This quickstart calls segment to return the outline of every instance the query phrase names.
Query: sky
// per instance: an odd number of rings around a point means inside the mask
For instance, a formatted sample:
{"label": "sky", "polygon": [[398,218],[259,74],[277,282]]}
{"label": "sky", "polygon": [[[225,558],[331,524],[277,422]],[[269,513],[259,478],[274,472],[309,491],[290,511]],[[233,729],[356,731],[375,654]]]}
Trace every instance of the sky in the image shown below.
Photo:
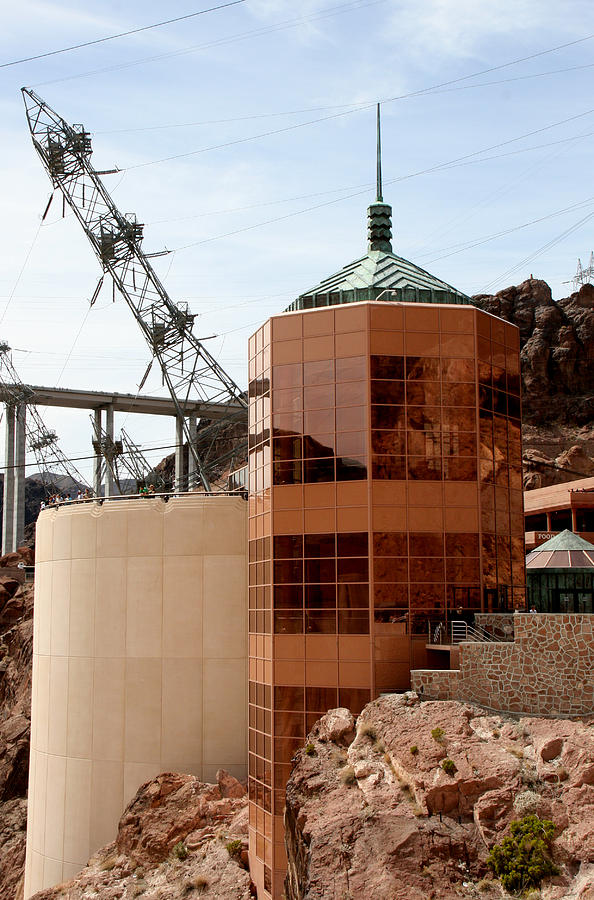
{"label": "sky", "polygon": [[[56,197],[44,222],[40,222],[52,188],[30,140],[19,88],[29,86],[70,123],[83,123],[93,136],[93,166],[122,170],[103,179],[118,208],[145,224],[144,249],[172,251],[153,262],[173,301],[186,301],[197,316],[194,332],[241,387],[246,387],[246,338],[269,316],[281,312],[294,298],[366,251],[366,207],[375,197],[375,102],[382,101],[384,199],[394,207],[393,250],[468,294],[494,292],[533,275],[550,283],[555,300],[570,294],[578,257],[585,264],[594,246],[591,162],[594,133],[594,18],[589,0],[343,0],[245,0],[174,23],[19,64],[10,63],[209,9],[222,0],[151,2],[25,0],[3,5],[0,38],[0,192],[0,340],[7,341],[22,381],[33,384],[135,393],[151,356],[132,314],[106,281],[96,304],[89,306],[101,269],[78,223]],[[91,426],[86,412],[42,408],[43,421],[58,432],[64,453],[76,458],[90,455]],[[117,415],[116,432],[123,426],[156,463],[174,440],[174,425],[169,419]],[[153,370],[142,393],[164,394],[158,373]],[[90,478],[91,461],[76,461],[82,474]]]}

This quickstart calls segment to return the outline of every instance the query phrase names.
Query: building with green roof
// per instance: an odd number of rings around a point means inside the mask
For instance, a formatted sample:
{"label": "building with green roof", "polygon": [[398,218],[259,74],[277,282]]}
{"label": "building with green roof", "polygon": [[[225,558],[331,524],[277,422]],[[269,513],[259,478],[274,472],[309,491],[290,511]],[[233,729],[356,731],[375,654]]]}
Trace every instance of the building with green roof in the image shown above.
{"label": "building with green roof", "polygon": [[536,608],[538,612],[579,613],[593,613],[594,565],[594,545],[568,530],[564,530],[529,553],[526,559],[527,591],[527,600],[528,608]]}

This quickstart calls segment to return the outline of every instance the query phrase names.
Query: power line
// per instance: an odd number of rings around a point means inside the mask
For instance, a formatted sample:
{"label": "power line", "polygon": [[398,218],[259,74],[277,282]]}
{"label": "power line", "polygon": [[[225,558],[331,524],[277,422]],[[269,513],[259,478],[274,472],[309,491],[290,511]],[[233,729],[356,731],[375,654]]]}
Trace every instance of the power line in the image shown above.
{"label": "power line", "polygon": [[338,6],[330,7],[316,14],[299,17],[252,30],[183,49],[130,61],[126,63],[116,64],[98,69],[37,83],[35,87],[52,84],[128,68],[142,64],[171,58],[210,48],[232,43],[252,37],[257,37],[303,24],[337,15],[344,11],[357,10],[381,3],[386,0],[355,0],[355,2],[344,3]]}
{"label": "power line", "polygon": [[206,9],[149,25],[135,28],[109,36],[92,40],[67,47],[0,64],[0,68],[5,68],[73,51],[79,49],[118,39],[189,19],[245,2],[245,0],[230,0],[230,2]]}
{"label": "power line", "polygon": [[[256,114],[223,119],[204,120],[189,122],[137,127],[133,128],[93,131],[93,135],[105,135],[133,133],[222,124],[232,124],[238,122],[333,110],[344,109],[355,112],[380,102],[390,102],[386,100],[380,101],[372,100],[349,104],[338,104]],[[422,96],[430,96],[440,93],[467,90],[504,84],[574,71],[593,68],[594,63],[568,67],[492,81],[441,89],[426,88],[422,92]],[[415,91],[402,95],[397,99],[408,99],[418,95],[419,91]]]}

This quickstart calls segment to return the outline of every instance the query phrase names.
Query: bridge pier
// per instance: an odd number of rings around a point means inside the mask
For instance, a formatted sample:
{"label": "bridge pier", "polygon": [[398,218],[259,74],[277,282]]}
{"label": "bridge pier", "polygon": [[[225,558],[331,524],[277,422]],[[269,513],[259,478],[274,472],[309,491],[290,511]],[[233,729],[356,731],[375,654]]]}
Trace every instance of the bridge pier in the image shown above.
{"label": "bridge pier", "polygon": [[5,453],[4,490],[2,524],[2,555],[14,551],[23,542],[24,536],[25,504],[26,404],[5,404]]}

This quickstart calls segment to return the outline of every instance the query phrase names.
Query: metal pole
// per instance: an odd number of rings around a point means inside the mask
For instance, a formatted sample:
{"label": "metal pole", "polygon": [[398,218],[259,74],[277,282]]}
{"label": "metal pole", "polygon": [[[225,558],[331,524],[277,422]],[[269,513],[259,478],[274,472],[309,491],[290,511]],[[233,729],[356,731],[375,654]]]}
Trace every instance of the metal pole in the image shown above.
{"label": "metal pole", "polygon": [[175,474],[174,483],[176,491],[184,491],[184,477],[183,454],[184,426],[183,418],[176,417],[175,465]]}
{"label": "metal pole", "polygon": [[5,445],[5,458],[2,536],[2,555],[12,551],[13,545],[14,501],[14,457],[15,407],[7,404],[5,408],[6,416]]}
{"label": "metal pole", "polygon": [[[114,412],[113,403],[106,406],[106,431],[108,447],[113,447],[114,435]],[[105,471],[105,496],[109,497],[114,495],[114,481],[112,472],[109,466],[106,464]]]}
{"label": "metal pole", "polygon": [[[195,458],[193,454],[189,451],[188,456],[188,471],[187,475],[188,487],[188,491],[197,488],[197,475],[196,471]],[[188,417],[188,424],[192,442],[195,446],[197,435],[197,418],[195,414]]]}
{"label": "metal pole", "polygon": [[26,404],[20,404],[15,410],[15,458],[14,481],[13,518],[13,550],[21,546],[24,540],[25,518],[25,474],[26,452],[26,418],[27,408]]}
{"label": "metal pole", "polygon": [[[95,452],[95,457],[93,471],[93,489],[95,496],[100,497],[102,489],[102,467],[103,461],[99,446],[97,442],[97,450]],[[99,408],[94,410],[94,438],[98,443],[101,438],[102,416],[102,410]]]}

